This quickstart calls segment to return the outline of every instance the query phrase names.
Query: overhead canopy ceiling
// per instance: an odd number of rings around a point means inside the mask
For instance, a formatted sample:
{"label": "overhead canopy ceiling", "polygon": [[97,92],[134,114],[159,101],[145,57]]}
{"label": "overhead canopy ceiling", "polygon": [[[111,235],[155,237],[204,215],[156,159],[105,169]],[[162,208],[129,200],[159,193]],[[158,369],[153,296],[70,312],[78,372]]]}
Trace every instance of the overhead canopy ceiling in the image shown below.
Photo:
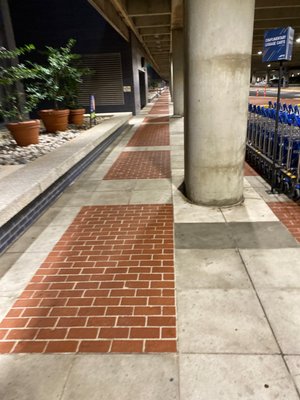
{"label": "overhead canopy ceiling", "polygon": [[[171,33],[172,29],[183,28],[183,0],[88,0],[118,31],[125,39],[129,40],[129,30],[133,31],[136,36],[143,46],[148,57],[148,60],[162,77],[168,79],[169,75],[169,71],[171,47]],[[267,66],[261,62],[261,55],[256,54],[263,48],[263,35],[265,30],[278,27],[292,26],[295,30],[295,39],[300,37],[300,0],[256,0],[255,5],[255,15],[252,58],[252,69],[258,71],[266,70]],[[300,43],[294,43],[293,60],[287,64],[291,67],[300,66]]]}

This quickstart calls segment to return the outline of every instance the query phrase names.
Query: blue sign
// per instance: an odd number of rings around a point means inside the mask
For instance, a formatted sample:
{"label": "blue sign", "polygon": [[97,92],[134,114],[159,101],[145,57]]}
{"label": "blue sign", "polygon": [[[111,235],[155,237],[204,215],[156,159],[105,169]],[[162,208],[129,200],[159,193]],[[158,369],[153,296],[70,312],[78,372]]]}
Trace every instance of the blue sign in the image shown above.
{"label": "blue sign", "polygon": [[294,29],[290,27],[284,28],[278,28],[265,31],[264,36],[264,41],[263,62],[286,61],[290,61],[292,57],[293,42],[294,36]]}

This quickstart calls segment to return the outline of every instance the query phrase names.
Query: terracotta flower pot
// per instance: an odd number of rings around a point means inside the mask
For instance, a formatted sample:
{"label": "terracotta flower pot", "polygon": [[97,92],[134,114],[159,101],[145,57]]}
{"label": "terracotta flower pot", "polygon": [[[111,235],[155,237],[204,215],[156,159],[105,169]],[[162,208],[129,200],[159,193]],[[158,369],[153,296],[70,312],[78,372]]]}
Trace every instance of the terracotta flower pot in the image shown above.
{"label": "terracotta flower pot", "polygon": [[79,125],[83,125],[84,119],[84,117],[85,109],[81,108],[83,109],[72,109],[70,110],[69,119],[69,123],[72,124]]}
{"label": "terracotta flower pot", "polygon": [[47,110],[41,110],[39,111],[39,115],[43,122],[45,127],[46,131],[50,133],[54,133],[58,131],[63,131],[67,130],[68,126],[68,118],[70,110],[66,109],[67,110],[58,110],[51,109]]}
{"label": "terracotta flower pot", "polygon": [[27,146],[33,144],[39,144],[40,120],[31,120],[29,121],[25,121],[14,123],[10,123],[6,124],[7,129],[9,130],[12,135],[19,146]]}

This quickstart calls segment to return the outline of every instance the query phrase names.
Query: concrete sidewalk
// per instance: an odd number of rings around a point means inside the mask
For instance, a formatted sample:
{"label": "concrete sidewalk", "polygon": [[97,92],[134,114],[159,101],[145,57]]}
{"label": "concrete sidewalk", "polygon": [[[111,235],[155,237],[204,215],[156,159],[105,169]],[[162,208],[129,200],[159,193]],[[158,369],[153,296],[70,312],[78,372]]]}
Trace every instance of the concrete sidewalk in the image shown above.
{"label": "concrete sidewalk", "polygon": [[39,220],[1,257],[0,316],[3,320],[0,330],[0,398],[4,400],[78,400],[86,399],[183,400],[247,400],[300,399],[300,245],[269,207],[279,204],[283,208],[291,202],[283,196],[271,196],[266,193],[267,184],[249,168],[245,170],[244,189],[245,202],[240,206],[228,208],[208,208],[191,204],[178,189],[183,181],[183,119],[167,118],[172,110],[166,92],[154,103],[146,107],[140,115],[131,119],[132,129],[124,134],[77,179]]}

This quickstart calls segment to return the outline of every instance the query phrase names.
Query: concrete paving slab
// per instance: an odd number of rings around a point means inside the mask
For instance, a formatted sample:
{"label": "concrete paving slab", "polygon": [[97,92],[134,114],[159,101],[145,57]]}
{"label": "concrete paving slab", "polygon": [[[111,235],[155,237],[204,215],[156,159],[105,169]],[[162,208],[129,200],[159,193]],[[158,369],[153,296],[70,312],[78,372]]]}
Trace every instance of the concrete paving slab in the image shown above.
{"label": "concrete paving slab", "polygon": [[103,192],[95,192],[91,195],[90,200],[84,205],[116,205],[129,204],[129,202],[131,195],[131,191],[107,191]]}
{"label": "concrete paving slab", "polygon": [[137,191],[152,190],[156,191],[158,190],[171,192],[171,188],[172,182],[171,184],[171,179],[167,178],[169,179],[141,179],[135,180],[135,185],[134,189]]}
{"label": "concrete paving slab", "polygon": [[300,248],[292,248],[286,249],[244,249],[240,251],[242,257],[253,282],[256,288],[296,288],[300,289],[300,262],[296,262],[300,259]]}
{"label": "concrete paving slab", "polygon": [[280,352],[278,348],[262,309],[255,295],[254,291],[245,289],[233,290],[207,289],[201,290],[191,290],[179,291],[177,296],[178,308],[179,351],[185,353],[231,353],[248,354],[267,353],[272,354]]}
{"label": "concrete paving slab", "polygon": [[49,252],[37,252],[35,253],[24,253],[9,270],[0,280],[0,296],[10,296],[8,297],[16,296],[23,290],[28,283],[35,272],[47,256]]}
{"label": "concrete paving slab", "polygon": [[287,363],[289,369],[294,379],[296,385],[298,389],[299,392],[300,390],[300,356],[286,356],[285,359]]}
{"label": "concrete paving slab", "polygon": [[180,364],[181,400],[272,400],[276,399],[285,400],[297,400],[299,399],[291,377],[288,372],[281,357],[268,355],[261,356],[257,355],[191,355],[180,355]]}
{"label": "concrete paving slab", "polygon": [[165,146],[144,146],[126,147],[121,150],[125,151],[135,151],[133,152],[140,151],[164,151],[162,150],[168,151],[170,150],[170,146],[169,145]]}
{"label": "concrete paving slab", "polygon": [[300,355],[300,289],[272,290],[273,289],[266,290],[262,290],[258,289],[258,293],[275,334],[284,354]]}
{"label": "concrete paving slab", "polygon": [[25,252],[35,239],[44,231],[45,227],[45,226],[38,225],[34,224],[24,232],[22,236],[8,248],[7,253],[21,253]]}
{"label": "concrete paving slab", "polygon": [[255,189],[251,187],[246,187],[244,186],[243,194],[245,199],[253,199],[262,200],[261,197]]}
{"label": "concrete paving slab", "polygon": [[184,169],[182,168],[178,168],[180,169],[172,169],[172,177],[175,176],[179,176],[183,178],[184,176]]}
{"label": "concrete paving slab", "polygon": [[97,192],[120,191],[128,191],[132,190],[135,186],[135,181],[133,180],[114,180],[112,181],[104,180],[99,183],[98,181],[94,187],[94,191]]}
{"label": "concrete paving slab", "polygon": [[272,211],[264,201],[260,198],[245,198],[243,203],[234,207],[222,208],[222,212],[227,222],[247,222],[270,221],[278,221],[278,219]]}
{"label": "concrete paving slab", "polygon": [[[107,356],[83,355],[77,356],[74,363],[61,400],[121,400],[179,400],[178,385],[178,376],[177,357],[173,355],[148,355],[113,355]],[[82,379],[84,370],[84,380]]]}
{"label": "concrete paving slab", "polygon": [[245,177],[243,179],[243,185],[245,188],[249,188],[252,187]]}
{"label": "concrete paving slab", "polygon": [[37,355],[31,354],[29,355],[22,354],[18,355],[0,355],[0,396],[1,400],[60,400],[62,391],[63,391],[74,356],[68,355]]}
{"label": "concrete paving slab", "polygon": [[130,191],[121,191],[123,192],[117,191],[112,191],[94,192],[90,193],[88,192],[84,192],[76,193],[75,197],[73,193],[66,193],[62,196],[54,203],[55,207],[74,207],[90,205],[120,204],[128,204],[130,197]]}
{"label": "concrete paving slab", "polygon": [[235,249],[215,250],[206,250],[191,249],[187,250],[175,250],[176,284],[178,290],[190,289],[211,288],[229,289],[232,288],[251,288],[251,283],[246,272],[239,253]]}
{"label": "concrete paving slab", "polygon": [[134,191],[131,195],[129,204],[165,204],[172,203],[171,190],[170,189],[168,190],[161,191],[159,190],[154,191],[149,190],[146,190]]}
{"label": "concrete paving slab", "polygon": [[186,198],[176,189],[173,197],[174,207],[174,219],[176,223],[224,223],[225,221],[223,214],[219,208],[199,206],[188,202]]}
{"label": "concrete paving slab", "polygon": [[181,135],[174,135],[172,134],[170,138],[170,144],[171,146],[175,146],[184,145],[184,140],[181,133]]}
{"label": "concrete paving slab", "polygon": [[63,210],[59,207],[54,207],[52,206],[49,208],[42,214],[41,215],[35,223],[34,226],[42,226],[47,227],[57,216]]}
{"label": "concrete paving slab", "polygon": [[0,279],[12,266],[18,259],[22,254],[23,253],[10,253],[6,252],[0,256]]}
{"label": "concrete paving slab", "polygon": [[250,183],[250,185],[254,188],[262,188],[267,189],[265,188],[270,188],[270,186],[266,181],[259,179],[259,176],[248,176],[244,178]]}
{"label": "concrete paving slab", "polygon": [[295,239],[280,222],[258,222],[254,223],[232,223],[228,224],[231,230],[236,243],[236,247],[241,249],[246,248],[252,248],[256,249],[265,248],[275,249],[299,247],[299,243]]}
{"label": "concrete paving slab", "polygon": [[9,174],[13,173],[21,168],[25,167],[23,166],[25,165],[4,165],[6,166],[1,165],[0,168],[0,179],[4,178],[4,177],[9,175]]}
{"label": "concrete paving slab", "polygon": [[[55,208],[60,210],[60,211],[53,219],[48,225],[48,227],[54,227],[59,226],[67,228],[74,219],[79,212],[81,208],[82,207],[74,207],[76,206],[72,207],[57,208]],[[39,220],[38,219],[37,224],[39,224]]]}
{"label": "concrete paving slab", "polygon": [[11,307],[15,301],[16,297],[12,296],[13,297],[5,296],[0,296],[0,321],[4,318]]}
{"label": "concrete paving slab", "polygon": [[[40,234],[38,238],[33,241],[31,245],[27,248],[26,253],[49,253],[57,242],[61,237],[64,233],[68,225],[69,224],[59,225],[49,226]],[[71,219],[72,221],[78,211],[73,214]]]}
{"label": "concrete paving slab", "polygon": [[234,238],[231,231],[227,225],[223,223],[175,223],[175,236],[176,248],[181,249],[219,249],[234,248],[236,247]]}

